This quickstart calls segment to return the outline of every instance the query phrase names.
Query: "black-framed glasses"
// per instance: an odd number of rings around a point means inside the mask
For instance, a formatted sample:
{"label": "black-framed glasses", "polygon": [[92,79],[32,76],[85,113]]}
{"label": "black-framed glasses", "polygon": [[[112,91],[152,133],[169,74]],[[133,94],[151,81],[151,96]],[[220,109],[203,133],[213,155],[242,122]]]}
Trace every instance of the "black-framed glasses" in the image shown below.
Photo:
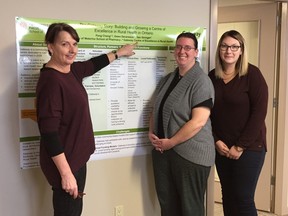
{"label": "black-framed glasses", "polygon": [[187,45],[184,46],[180,45],[176,45],[175,48],[175,50],[179,51],[183,49],[186,51],[191,51],[189,50],[196,49],[194,47]]}
{"label": "black-framed glasses", "polygon": [[233,45],[229,46],[225,44],[221,44],[220,47],[221,50],[224,51],[226,51],[229,47],[231,51],[234,52],[238,51],[238,49],[242,46]]}

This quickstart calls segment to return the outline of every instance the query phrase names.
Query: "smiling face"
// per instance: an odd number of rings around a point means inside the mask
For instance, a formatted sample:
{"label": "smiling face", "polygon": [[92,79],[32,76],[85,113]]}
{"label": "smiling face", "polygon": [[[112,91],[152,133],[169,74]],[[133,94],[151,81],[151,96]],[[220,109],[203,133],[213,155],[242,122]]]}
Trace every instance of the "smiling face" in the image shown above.
{"label": "smiling face", "polygon": [[58,65],[62,67],[69,67],[74,61],[78,52],[78,43],[68,32],[64,31],[59,32],[59,33],[55,39],[54,43],[50,43],[48,44],[48,48],[51,53],[51,59]]}
{"label": "smiling face", "polygon": [[184,37],[180,37],[176,42],[176,47],[174,51],[174,56],[178,66],[179,66],[179,69],[187,70],[191,68],[195,63],[195,60],[198,54],[198,49],[195,48],[195,46],[194,41],[190,38]]}
{"label": "smiling face", "polygon": [[242,53],[241,46],[238,40],[228,36],[229,37],[225,37],[220,45],[220,57],[223,63],[224,67],[233,66],[235,66],[238,60]]}

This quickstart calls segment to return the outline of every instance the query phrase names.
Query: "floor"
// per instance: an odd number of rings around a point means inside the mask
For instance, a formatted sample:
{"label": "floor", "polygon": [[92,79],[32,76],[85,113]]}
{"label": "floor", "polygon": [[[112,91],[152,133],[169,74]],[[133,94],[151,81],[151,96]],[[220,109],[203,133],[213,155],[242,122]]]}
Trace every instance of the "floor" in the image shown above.
{"label": "floor", "polygon": [[[214,216],[223,216],[222,205],[218,203],[215,203],[214,210]],[[258,216],[277,216],[277,215],[265,212],[259,211],[258,214]]]}

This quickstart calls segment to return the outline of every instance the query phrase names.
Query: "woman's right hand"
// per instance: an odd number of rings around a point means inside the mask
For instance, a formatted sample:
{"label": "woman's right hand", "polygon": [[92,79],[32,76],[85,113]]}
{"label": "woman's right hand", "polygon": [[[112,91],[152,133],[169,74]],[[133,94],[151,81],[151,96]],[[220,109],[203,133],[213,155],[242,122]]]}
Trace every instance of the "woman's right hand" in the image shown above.
{"label": "woman's right hand", "polygon": [[215,145],[216,149],[219,154],[223,156],[227,156],[229,153],[229,148],[227,146],[223,141],[219,140],[215,143]]}
{"label": "woman's right hand", "polygon": [[78,197],[78,189],[77,182],[72,172],[70,173],[68,173],[62,176],[61,175],[62,181],[61,180],[62,185],[62,189],[68,193],[75,199]]}
{"label": "woman's right hand", "polygon": [[163,150],[159,147],[159,144],[161,144],[159,141],[159,139],[154,133],[150,132],[148,134],[150,142],[151,142],[155,149],[156,150],[161,152],[162,154]]}
{"label": "woman's right hand", "polygon": [[64,153],[62,153],[53,157],[52,158],[60,174],[61,178],[62,189],[71,195],[75,199],[77,198],[78,194],[78,189],[77,182],[75,178],[67,161],[66,157]]}

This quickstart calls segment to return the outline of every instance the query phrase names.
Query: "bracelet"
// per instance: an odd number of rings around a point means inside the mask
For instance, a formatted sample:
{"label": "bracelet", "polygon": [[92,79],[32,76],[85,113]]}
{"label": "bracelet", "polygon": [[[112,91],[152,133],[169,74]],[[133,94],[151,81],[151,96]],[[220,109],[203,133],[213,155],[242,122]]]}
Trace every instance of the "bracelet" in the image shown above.
{"label": "bracelet", "polygon": [[116,60],[117,58],[118,60],[117,50],[113,50],[112,52],[114,55]]}

